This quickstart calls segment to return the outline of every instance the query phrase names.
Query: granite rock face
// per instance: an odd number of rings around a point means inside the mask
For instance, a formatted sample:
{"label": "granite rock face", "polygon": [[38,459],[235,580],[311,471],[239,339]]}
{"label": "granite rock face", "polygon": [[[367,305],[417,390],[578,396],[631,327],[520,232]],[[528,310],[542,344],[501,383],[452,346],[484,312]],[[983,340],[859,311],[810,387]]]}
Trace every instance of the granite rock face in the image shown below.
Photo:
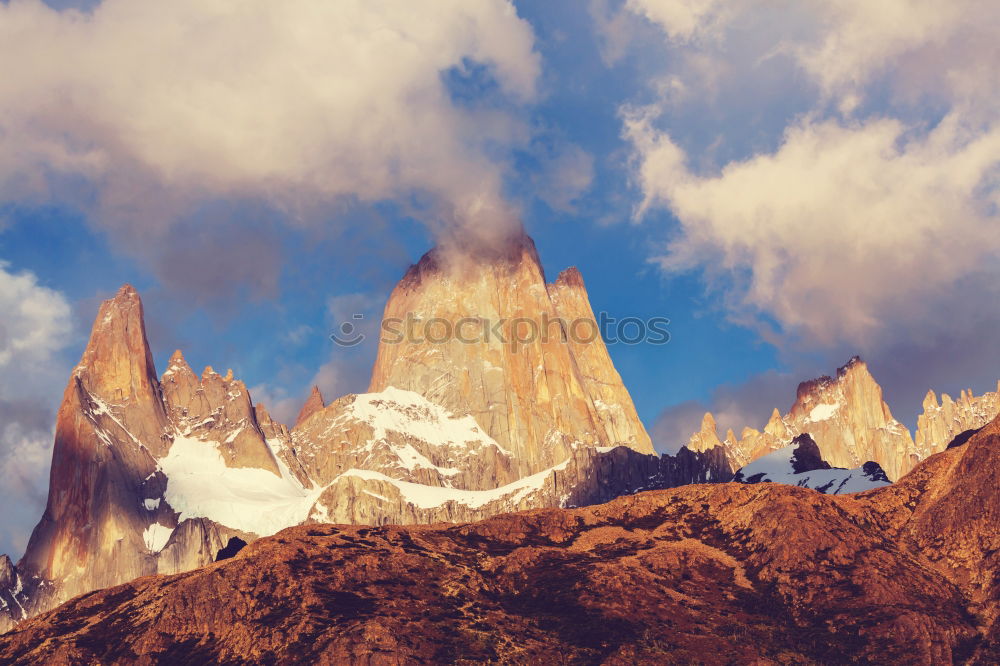
{"label": "granite rock face", "polygon": [[142,501],[162,493],[166,480],[158,473],[155,455],[164,455],[171,445],[167,433],[167,416],[144,330],[142,304],[135,290],[125,285],[112,300],[102,303],[83,357],[71,375],[57,418],[48,500],[44,514],[32,534],[25,555],[17,566],[26,612],[30,613],[91,589],[112,585],[119,581],[156,572],[155,561],[142,538],[146,527],[160,519],[171,522],[158,508],[148,509]]}
{"label": "granite rock face", "polygon": [[293,525],[320,522],[395,524],[473,520],[521,509],[588,505],[645,489],[732,478],[723,448],[657,457],[600,337],[590,341],[570,334],[573,328],[597,328],[581,277],[573,269],[546,286],[532,242],[523,236],[502,252],[470,259],[433,251],[407,273],[386,306],[386,316],[488,320],[505,336],[517,331],[516,321],[551,321],[551,337],[437,343],[407,339],[401,344],[381,344],[370,393],[342,397],[327,405],[315,389],[292,429],[274,421],[262,405],[254,405],[244,382],[208,368],[198,377],[178,351],[173,354],[161,379],[156,378],[138,294],[128,285],[101,306],[89,344],[68,385],[58,417],[47,508],[20,563],[0,572],[0,630],[76,595],[150,574],[186,571],[213,562],[234,538],[246,543]]}
{"label": "granite rock face", "polygon": [[207,366],[201,376],[197,377],[178,350],[173,354],[163,375],[162,387],[165,403],[173,430],[184,436],[215,443],[227,466],[265,469],[276,475],[280,474],[278,465],[258,423],[248,390],[242,381],[234,379],[230,369],[224,377]]}
{"label": "granite rock face", "polygon": [[981,428],[1000,414],[1000,381],[996,391],[975,397],[971,389],[961,391],[959,398],[955,401],[949,394],[942,394],[939,402],[935,391],[928,391],[923,403],[923,411],[918,417],[915,441],[918,452],[924,457],[943,450],[956,437],[964,432]]}
{"label": "granite rock face", "polygon": [[642,453],[653,454],[653,447],[604,345],[578,271],[565,271],[554,284],[547,285],[533,242],[523,235],[488,256],[471,257],[442,247],[431,251],[412,267],[392,293],[384,311],[384,331],[369,390],[376,393],[391,387],[412,391],[454,413],[471,415],[494,441],[512,454],[519,476],[531,475],[567,460],[575,446],[627,446]]}
{"label": "granite rock face", "polygon": [[1000,514],[1000,423],[994,422],[961,446],[930,457],[896,484],[858,494],[833,496],[777,483],[696,485],[623,497],[595,507],[539,510],[498,516],[474,524],[370,527],[320,525],[296,527],[244,547],[235,557],[183,575],[142,579],[75,600],[0,638],[0,659],[16,664],[113,662],[294,663],[574,663],[997,664],[1000,656],[1000,534],[995,517]]}
{"label": "granite rock face", "polygon": [[295,421],[295,427],[297,427],[313,414],[323,409],[326,404],[321,392],[317,386],[313,386],[307,400],[301,409]]}
{"label": "granite rock face", "polygon": [[888,485],[890,481],[878,463],[870,461],[855,469],[835,468],[824,460],[817,445],[807,433],[796,437],[789,445],[758,458],[736,472],[733,480],[742,483],[779,483],[814,489],[825,494],[843,494],[861,492]]}
{"label": "granite rock face", "polygon": [[[763,432],[746,427],[738,439],[730,432],[723,443],[729,454],[734,468],[738,469],[763,456],[787,446],[795,436],[808,432],[818,445],[823,458],[833,466],[854,469],[869,461],[877,462],[892,480],[898,479],[909,471],[923,457],[907,429],[893,417],[879,386],[862,360],[856,356],[838,370],[835,377],[825,376],[799,384],[795,402],[783,418],[775,408]],[[700,432],[693,435],[688,447],[697,451],[719,439],[714,431],[714,420],[707,414]]]}

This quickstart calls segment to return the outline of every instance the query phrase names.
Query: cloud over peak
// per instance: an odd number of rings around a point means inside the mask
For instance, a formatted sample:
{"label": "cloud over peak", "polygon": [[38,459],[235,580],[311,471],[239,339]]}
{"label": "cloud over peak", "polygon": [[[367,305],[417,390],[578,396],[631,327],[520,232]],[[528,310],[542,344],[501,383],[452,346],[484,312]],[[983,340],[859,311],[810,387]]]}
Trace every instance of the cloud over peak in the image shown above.
{"label": "cloud over peak", "polygon": [[[207,0],[105,0],[88,12],[54,10],[39,0],[18,0],[0,6],[0,60],[15,64],[0,81],[0,200],[97,200],[96,219],[119,234],[166,238],[175,221],[215,198],[260,200],[295,214],[347,200],[367,202],[423,196],[420,214],[430,225],[490,232],[494,226],[513,223],[514,214],[502,194],[504,148],[523,140],[525,130],[512,110],[534,99],[540,67],[530,27],[506,0],[437,0],[429,5],[402,0],[326,2],[322,0],[251,1]],[[445,72],[479,62],[494,80],[504,104],[473,107],[454,102],[444,80]]]}

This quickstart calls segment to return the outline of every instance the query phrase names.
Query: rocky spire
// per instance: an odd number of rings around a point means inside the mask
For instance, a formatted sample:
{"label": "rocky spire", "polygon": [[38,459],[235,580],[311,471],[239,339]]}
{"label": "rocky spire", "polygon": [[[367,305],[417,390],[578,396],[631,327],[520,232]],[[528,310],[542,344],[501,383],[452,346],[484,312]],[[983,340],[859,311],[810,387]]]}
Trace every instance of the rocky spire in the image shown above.
{"label": "rocky spire", "polygon": [[0,589],[6,589],[14,586],[17,574],[15,568],[8,555],[4,554],[0,554]]}
{"label": "rocky spire", "polygon": [[314,385],[311,390],[310,394],[308,398],[301,409],[295,422],[296,428],[312,415],[321,410],[326,406],[323,396],[318,387]]}
{"label": "rocky spire", "polygon": [[143,324],[143,311],[139,295],[127,284],[101,306],[87,346],[67,386],[57,417],[47,505],[44,515],[32,534],[25,555],[17,567],[27,585],[47,581],[47,585],[27,591],[33,609],[80,593],[156,571],[149,559],[142,535],[153,517],[143,506],[143,498],[162,494],[164,479],[158,473],[154,456],[164,454],[170,447],[167,420]]}
{"label": "rocky spire", "polygon": [[791,439],[791,434],[787,426],[781,416],[777,408],[774,408],[771,416],[767,424],[765,425],[764,432],[784,441]]}
{"label": "rocky spire", "polygon": [[[521,475],[532,474],[567,460],[575,446],[625,446],[650,454],[653,447],[607,354],[578,271],[569,271],[553,285],[547,286],[533,241],[523,234],[501,248],[471,256],[435,248],[412,266],[391,294],[384,313],[384,321],[413,322],[415,329],[393,340],[382,339],[369,390],[376,393],[390,387],[412,391],[454,413],[472,415],[492,438],[515,456]],[[450,331],[425,330],[420,323],[448,321]]]}
{"label": "rocky spire", "polygon": [[210,366],[205,368],[200,378],[194,373],[179,350],[174,352],[163,375],[163,393],[173,432],[177,435],[215,442],[227,466],[235,468],[261,468],[280,476],[280,471],[259,424],[248,390],[243,382],[233,378],[232,369],[223,377]]}
{"label": "rocky spire", "polygon": [[[922,457],[906,428],[894,419],[888,406],[883,399],[882,390],[871,374],[867,365],[860,357],[855,356],[838,369],[835,377],[825,376],[800,383],[797,389],[795,403],[783,418],[775,408],[762,432],[747,428],[739,440],[727,434],[725,445],[735,470],[790,443],[793,437],[808,432],[818,445],[824,459],[836,467],[854,469],[869,461],[877,461],[894,481],[903,475]],[[695,445],[706,436],[706,424],[703,420],[702,429],[691,438]]]}
{"label": "rocky spire", "polygon": [[145,330],[143,306],[139,295],[130,284],[123,285],[114,297],[103,302],[94,323],[89,341],[74,374],[83,389],[91,396],[107,405],[125,428],[148,446],[155,455],[163,454],[170,441],[163,437],[166,421],[161,392]]}
{"label": "rocky spire", "polygon": [[797,399],[786,419],[793,431],[810,433],[818,444],[825,460],[837,467],[855,468],[867,461],[878,462],[892,480],[898,480],[920,459],[908,429],[894,419],[889,407],[884,400],[882,390],[863,360],[856,356],[838,370],[835,379],[825,377],[800,385]]}
{"label": "rocky spire", "polygon": [[687,448],[695,452],[707,451],[717,446],[721,446],[722,443],[717,434],[717,424],[711,412],[706,412],[703,417],[699,431],[693,434],[687,444]]}
{"label": "rocky spire", "polygon": [[[597,412],[597,422],[605,431],[606,441],[614,443],[622,442],[639,451],[650,453],[654,450],[650,438],[639,420],[631,398],[599,335],[593,337],[576,335],[573,329],[568,337],[569,349],[585,391]],[[596,322],[582,275],[576,267],[570,267],[559,274],[555,283],[548,285],[547,290],[559,316],[572,327],[580,328],[579,322]]]}
{"label": "rocky spire", "polygon": [[929,391],[923,402],[923,411],[918,417],[915,444],[922,458],[943,450],[956,437],[966,431],[979,429],[994,419],[1000,412],[1000,381],[996,390],[976,397],[970,389],[961,391],[959,399],[954,401],[948,394],[943,394],[939,405],[934,391]]}

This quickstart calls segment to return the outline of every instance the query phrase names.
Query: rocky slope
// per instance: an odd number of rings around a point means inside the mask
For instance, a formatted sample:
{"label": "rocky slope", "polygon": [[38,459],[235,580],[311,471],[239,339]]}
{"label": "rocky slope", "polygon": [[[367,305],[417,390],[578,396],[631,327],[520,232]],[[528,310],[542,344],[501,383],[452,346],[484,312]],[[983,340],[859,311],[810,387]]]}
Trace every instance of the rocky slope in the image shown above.
{"label": "rocky slope", "polygon": [[889,480],[877,462],[869,461],[857,469],[835,468],[822,459],[818,446],[807,433],[798,436],[787,446],[760,457],[736,472],[733,480],[742,483],[780,483],[813,489],[826,494],[843,494],[860,492],[889,485]]}
{"label": "rocky slope", "polygon": [[[644,489],[732,478],[723,449],[657,457],[599,337],[589,345],[564,335],[560,317],[594,322],[581,278],[573,271],[546,287],[531,241],[523,237],[506,253],[459,267],[442,265],[443,255],[431,253],[407,273],[386,307],[386,315],[462,315],[508,321],[520,316],[555,317],[555,338],[516,342],[382,343],[370,393],[341,397],[328,405],[315,389],[292,430],[274,421],[261,405],[254,405],[244,382],[208,368],[197,376],[178,350],[158,380],[145,334],[140,296],[128,285],[101,306],[88,346],[69,383],[59,412],[47,508],[21,561],[0,577],[0,630],[72,596],[149,574],[180,572],[212,562],[233,538],[249,542],[295,524],[330,521],[379,525],[474,520],[521,509],[588,505]],[[442,309],[429,309],[447,293]]]}
{"label": "rocky slope", "polygon": [[[787,446],[795,436],[808,432],[818,444],[824,460],[837,467],[857,468],[867,461],[878,462],[890,479],[898,479],[912,468],[915,463],[925,457],[914,443],[909,431],[893,417],[883,398],[881,388],[872,376],[865,362],[856,357],[837,370],[835,378],[827,376],[801,383],[798,388],[795,403],[782,418],[775,409],[763,431],[745,427],[738,439],[730,430],[724,443],[735,470],[762,456]],[[695,451],[708,449],[719,441],[711,415],[706,415],[700,431],[692,436],[688,447]]]}
{"label": "rocky slope", "polygon": [[931,457],[894,485],[859,494],[833,496],[779,484],[696,485],[620,498],[602,506],[508,514],[470,525],[360,527],[321,525],[295,527],[247,546],[235,558],[188,573],[148,578],[79,598],[0,637],[1,663],[140,662],[379,663],[828,663],[993,664],[1000,658],[1000,486],[1000,423],[994,422],[964,444]]}

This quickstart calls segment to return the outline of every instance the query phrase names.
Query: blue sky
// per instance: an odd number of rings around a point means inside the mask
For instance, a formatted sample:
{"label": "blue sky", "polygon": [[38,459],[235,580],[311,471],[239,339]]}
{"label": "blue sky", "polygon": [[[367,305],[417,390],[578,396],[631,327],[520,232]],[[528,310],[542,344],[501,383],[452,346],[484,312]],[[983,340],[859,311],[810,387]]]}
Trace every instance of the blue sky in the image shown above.
{"label": "blue sky", "polygon": [[329,398],[365,388],[375,347],[336,349],[326,335],[349,312],[376,319],[394,282],[442,233],[458,230],[487,236],[495,226],[519,221],[535,238],[549,279],[571,264],[582,270],[594,309],[616,316],[670,317],[670,344],[611,347],[611,354],[659,448],[673,451],[713,408],[722,427],[762,426],[773,407],[789,407],[797,381],[832,371],[856,352],[867,357],[897,417],[913,427],[924,391],[994,390],[1000,367],[995,335],[1000,236],[997,10],[971,0],[936,8],[914,0],[783,3],[668,0],[441,3],[421,13],[407,3],[246,3],[239,11],[215,2],[22,2],[0,3],[0,60],[22,64],[0,87],[0,285],[6,332],[0,339],[0,431],[8,498],[26,506],[0,530],[0,551],[18,552],[42,508],[52,420],[69,371],[81,353],[98,302],[129,281],[141,291],[158,368],[179,347],[193,367],[231,368],[270,409],[288,418],[317,381]]}

